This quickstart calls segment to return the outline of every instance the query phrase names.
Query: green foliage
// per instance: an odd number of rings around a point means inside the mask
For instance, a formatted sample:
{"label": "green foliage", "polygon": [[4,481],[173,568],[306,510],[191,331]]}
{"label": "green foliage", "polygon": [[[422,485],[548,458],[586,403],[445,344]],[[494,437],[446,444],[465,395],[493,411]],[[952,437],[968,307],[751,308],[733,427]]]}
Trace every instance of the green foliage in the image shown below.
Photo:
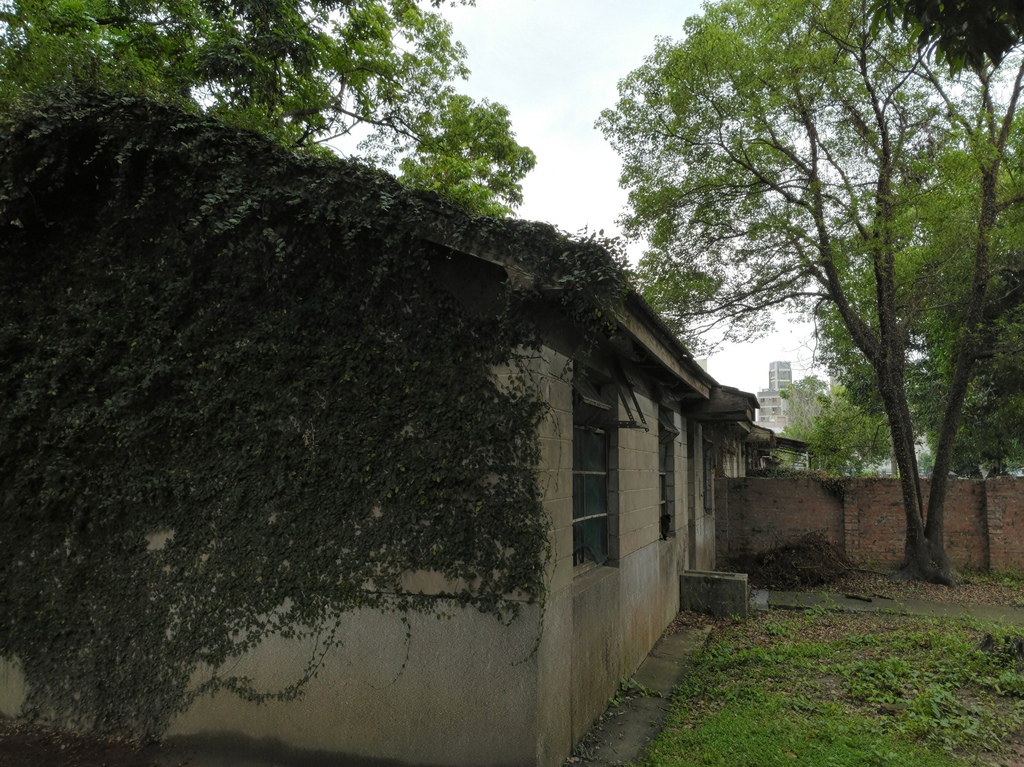
{"label": "green foliage", "polygon": [[[0,656],[19,659],[29,682],[28,712],[123,735],[154,735],[197,694],[226,688],[252,700],[297,694],[320,658],[286,689],[266,692],[231,674],[229,662],[275,632],[289,638],[315,632],[325,653],[343,614],[360,608],[444,613],[461,604],[511,621],[524,601],[542,601],[549,530],[534,471],[539,459],[535,428],[545,413],[528,373],[541,338],[533,319],[538,303],[553,304],[586,334],[603,331],[622,290],[622,273],[597,241],[573,242],[546,226],[469,218],[431,195],[411,193],[386,176],[356,163],[296,157],[264,139],[142,99],[87,93],[41,101],[3,129],[0,156],[0,521]],[[437,238],[515,259],[524,281],[491,278],[482,304],[465,305],[439,281],[453,255]],[[421,570],[441,573],[452,586],[437,597],[407,591],[402,575]],[[188,685],[199,663],[219,672],[198,690]]]}
{"label": "green foliage", "polygon": [[617,708],[629,700],[636,697],[652,697],[657,698],[662,696],[659,692],[648,687],[633,677],[622,677],[615,693],[609,701],[610,706]]}
{"label": "green foliage", "polygon": [[[1015,332],[1000,330],[1004,334],[998,345],[999,349],[991,356],[979,361],[978,369],[965,398],[963,419],[959,426],[950,469],[959,476],[1001,475],[1024,466],[1024,378],[1021,374],[1020,342]],[[927,361],[921,361],[912,371],[910,395],[916,421],[921,425],[933,450],[938,440],[941,419],[932,405],[942,389],[942,379]]]}
{"label": "green foliage", "polygon": [[469,210],[482,215],[504,216],[523,201],[518,181],[535,166],[535,157],[532,152],[514,141],[507,109],[500,104],[476,103],[466,96],[454,96],[448,106],[448,120],[421,142],[415,154],[403,158],[399,164],[402,182],[414,189],[440,192]]}
{"label": "green foliage", "polygon": [[891,441],[885,417],[858,407],[852,402],[844,387],[836,386],[827,397],[821,398],[821,409],[804,438],[808,443],[812,467],[823,471],[830,476],[857,476],[891,456]]}
{"label": "green foliage", "polygon": [[780,393],[781,398],[787,400],[787,425],[783,433],[787,437],[800,440],[805,440],[816,417],[821,413],[821,400],[827,393],[828,388],[825,382],[815,376],[808,376],[791,384]]}
{"label": "green foliage", "polygon": [[923,50],[935,49],[940,56],[946,60],[954,73],[968,67],[979,69],[992,62],[999,64],[1006,55],[1019,46],[1024,35],[1024,8],[1015,0],[883,0],[875,0],[873,8],[876,24],[884,20],[892,24],[899,20],[917,39],[919,47]]}
{"label": "green foliage", "polygon": [[841,707],[824,703],[809,706],[802,700],[775,694],[755,694],[751,688],[745,688],[749,693],[701,719],[699,726],[679,727],[671,723],[649,749],[642,764],[661,767],[672,765],[728,767],[753,764],[771,766],[806,764],[859,767],[874,765],[878,767],[934,767],[957,764],[953,759],[895,739],[884,739],[873,736],[862,717],[849,715]]}
{"label": "green foliage", "polygon": [[[1024,704],[1019,700],[1010,705],[997,705],[996,697],[1019,698],[1021,688],[1013,654],[978,651],[975,643],[963,632],[946,632],[934,630],[910,634],[903,646],[910,659],[885,655],[879,658],[853,662],[843,669],[846,691],[854,699],[872,705],[881,705],[899,714],[889,725],[892,730],[909,737],[928,741],[946,749],[995,750],[1006,735],[1024,724]],[[1002,634],[995,644],[1005,643],[1007,637]]]}
{"label": "green foliage", "polygon": [[23,98],[42,89],[81,83],[147,96],[215,115],[236,126],[253,129],[274,137],[287,147],[326,155],[323,142],[348,134],[358,126],[371,130],[360,149],[377,164],[390,165],[403,155],[402,169],[414,187],[444,192],[478,213],[505,215],[521,202],[520,180],[536,163],[532,151],[515,143],[506,107],[458,94],[451,83],[467,76],[464,48],[451,38],[452,28],[436,10],[423,9],[415,0],[320,0],[310,3],[287,0],[211,2],[207,0],[5,0],[0,3],[0,111],[10,111]]}
{"label": "green foliage", "polygon": [[[826,334],[849,339],[853,333],[833,306],[850,305],[866,333],[880,335],[874,265],[882,239],[899,262],[891,267],[903,323],[911,326],[941,301],[961,300],[970,284],[972,231],[977,229],[978,166],[989,155],[984,136],[970,134],[984,94],[976,82],[956,89],[919,63],[913,43],[903,36],[869,28],[858,3],[791,0],[783,3],[738,0],[716,4],[687,21],[684,40],[661,39],[645,64],[620,82],[620,103],[603,114],[599,125],[623,159],[622,183],[631,191],[627,231],[650,238],[651,247],[637,271],[645,296],[692,332],[709,322],[724,323],[736,337],[759,332],[770,306],[786,304],[818,313]],[[1009,85],[1017,59],[989,77]],[[883,177],[892,190],[882,205],[877,185]],[[937,107],[947,97],[952,112]]]}

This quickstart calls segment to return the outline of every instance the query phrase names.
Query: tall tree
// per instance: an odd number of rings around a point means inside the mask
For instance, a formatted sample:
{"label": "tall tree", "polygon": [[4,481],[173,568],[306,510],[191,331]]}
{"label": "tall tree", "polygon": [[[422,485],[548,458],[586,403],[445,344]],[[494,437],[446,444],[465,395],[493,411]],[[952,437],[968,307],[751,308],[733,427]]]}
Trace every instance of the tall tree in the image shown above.
{"label": "tall tree", "polygon": [[467,76],[464,47],[452,39],[452,29],[436,9],[446,0],[430,0],[433,11],[412,0],[267,0],[257,3],[241,0],[0,0],[0,111],[43,88],[79,83],[147,95],[215,114],[229,123],[270,134],[289,147],[312,150],[359,127],[366,134],[359,150],[374,163],[391,164],[403,157],[401,168],[409,185],[450,195],[478,212],[502,216],[521,203],[520,179],[536,164],[533,152],[515,142],[506,107],[486,101],[478,102],[458,93],[452,83]]}
{"label": "tall tree", "polygon": [[[1024,465],[1024,377],[1021,372],[1024,352],[1024,328],[1013,312],[995,327],[991,343],[981,355],[965,397],[963,417],[955,439],[950,469],[959,476],[977,476],[1006,473]],[[920,426],[929,442],[934,445],[938,441],[941,427],[941,415],[932,407],[944,388],[942,370],[930,356],[923,355],[914,362],[908,377],[910,401],[915,420]]]}
{"label": "tall tree", "polygon": [[[861,0],[728,0],[687,21],[684,41],[660,40],[645,64],[620,83],[619,105],[603,114],[600,125],[625,162],[621,182],[631,191],[627,230],[652,242],[641,271],[652,300],[684,327],[697,318],[725,319],[733,328],[760,324],[768,308],[785,303],[816,315],[825,331],[851,345],[871,370],[888,422],[901,479],[907,531],[902,576],[950,584],[955,577],[944,546],[945,477],[972,370],[995,321],[984,309],[996,305],[1006,269],[1019,265],[1022,251],[1011,246],[1020,229],[1001,226],[1021,199],[1018,108],[1024,71],[1019,54],[953,84],[933,67],[905,32],[872,26]],[[926,510],[914,452],[915,434],[905,389],[908,362],[925,333],[942,335],[944,389],[936,405],[942,412],[933,485]]]}

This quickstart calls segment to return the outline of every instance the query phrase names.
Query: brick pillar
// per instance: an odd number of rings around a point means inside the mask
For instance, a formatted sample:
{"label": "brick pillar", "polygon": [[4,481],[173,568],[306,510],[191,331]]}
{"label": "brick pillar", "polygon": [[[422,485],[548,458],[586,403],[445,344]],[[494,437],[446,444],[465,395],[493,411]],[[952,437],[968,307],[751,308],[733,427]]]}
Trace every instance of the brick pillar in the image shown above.
{"label": "brick pillar", "polygon": [[844,547],[846,555],[851,561],[860,563],[861,549],[861,542],[859,504],[857,502],[857,484],[850,480],[846,484],[840,500],[840,513],[843,521],[844,539]]}

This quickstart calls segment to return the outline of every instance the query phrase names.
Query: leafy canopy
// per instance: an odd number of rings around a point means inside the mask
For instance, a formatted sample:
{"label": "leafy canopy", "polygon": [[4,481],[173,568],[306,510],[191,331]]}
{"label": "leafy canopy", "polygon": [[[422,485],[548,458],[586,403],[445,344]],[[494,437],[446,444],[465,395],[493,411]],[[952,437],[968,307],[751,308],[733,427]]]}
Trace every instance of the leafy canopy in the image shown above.
{"label": "leafy canopy", "polygon": [[944,478],[975,362],[989,350],[1008,309],[1015,276],[1024,268],[1022,139],[1017,109],[1024,81],[1024,67],[1018,52],[957,81],[936,70],[906,31],[872,23],[862,0],[727,0],[688,20],[683,41],[659,40],[645,64],[621,82],[618,106],[604,113],[599,124],[623,159],[622,184],[629,189],[628,233],[647,237],[651,245],[638,270],[645,296],[683,332],[697,333],[720,322],[738,340],[764,329],[769,308],[782,305],[814,315],[836,358],[867,366],[888,421],[901,476],[908,523],[908,558],[947,571],[942,537],[944,487],[933,486],[928,499],[927,529],[914,452],[915,435],[905,388],[909,362],[923,356],[934,361],[942,386],[934,406],[941,415],[935,473]]}
{"label": "leafy canopy", "polygon": [[[889,99],[891,113],[918,117],[890,140],[896,144],[893,159],[909,188],[920,189],[919,167],[929,164],[922,154],[932,112],[921,80],[907,80],[904,64],[914,55],[911,44],[891,38],[867,41],[869,48],[859,51],[864,32],[850,1],[822,4],[800,0],[723,2],[688,20],[683,42],[662,38],[644,64],[621,82],[618,107],[604,112],[599,125],[623,159],[622,183],[629,191],[630,207],[624,222],[630,235],[645,236],[652,246],[639,265],[645,295],[692,338],[713,323],[725,324],[732,338],[741,339],[768,323],[768,308],[787,303],[807,309],[832,294],[824,267],[827,262],[848,288],[846,297],[870,322],[873,293],[870,267],[880,138],[872,123],[870,86]],[[859,77],[860,54],[867,56],[869,83]],[[910,205],[912,201],[894,196],[891,205]]]}
{"label": "leafy canopy", "polygon": [[820,397],[827,394],[828,387],[826,383],[816,376],[812,375],[791,383],[780,392],[780,397],[786,401],[786,421],[785,436],[802,440],[806,438],[800,434],[805,433],[821,410]]}
{"label": "leafy canopy", "polygon": [[[351,133],[358,125],[369,131],[359,149],[378,164],[393,164],[401,155],[404,180],[415,188],[443,192],[477,213],[505,215],[522,202],[520,180],[536,164],[533,152],[515,142],[506,107],[486,101],[477,102],[457,92],[451,83],[467,75],[465,48],[451,38],[452,29],[437,10],[423,9],[415,0],[260,0],[0,0],[0,109],[8,110],[25,95],[46,87],[86,84],[145,95],[207,112],[232,124],[269,134],[288,147],[323,151],[324,142]],[[435,9],[444,1],[430,0]]]}
{"label": "leafy canopy", "polygon": [[859,406],[853,402],[844,386],[833,386],[829,392],[819,380],[812,378],[795,383],[788,392],[792,401],[810,397],[814,402],[805,404],[800,418],[791,418],[784,435],[808,443],[809,464],[808,468],[825,472],[828,476],[856,476],[887,459],[891,453],[891,442],[884,414]]}
{"label": "leafy canopy", "polygon": [[994,146],[1020,58],[1014,57],[980,82],[951,84],[919,57],[914,42],[898,32],[871,29],[856,1],[740,1],[718,3],[687,22],[684,41],[660,40],[644,65],[620,82],[620,103],[603,114],[599,125],[623,159],[622,184],[629,189],[630,208],[623,219],[628,232],[651,242],[637,272],[646,298],[695,344],[702,329],[721,323],[736,340],[758,333],[769,322],[768,309],[781,305],[815,314],[832,361],[841,366],[893,353],[900,359],[913,352],[945,357],[947,377],[972,298],[972,252],[979,240],[980,169],[1002,150],[1007,153],[997,185],[999,228],[985,233],[990,259],[980,276],[993,302],[1010,288],[1011,275],[1020,265],[1024,241],[1016,200],[1022,194],[1020,132],[1011,115],[1005,150]]}
{"label": "leafy canopy", "polygon": [[990,62],[998,65],[1006,55],[1020,46],[1024,32],[1024,6],[1017,0],[876,0],[873,11],[877,22],[885,20],[891,24],[899,19],[905,28],[916,36],[919,47],[926,50],[933,46],[940,56],[947,61],[952,71],[959,71],[966,67],[981,69]]}

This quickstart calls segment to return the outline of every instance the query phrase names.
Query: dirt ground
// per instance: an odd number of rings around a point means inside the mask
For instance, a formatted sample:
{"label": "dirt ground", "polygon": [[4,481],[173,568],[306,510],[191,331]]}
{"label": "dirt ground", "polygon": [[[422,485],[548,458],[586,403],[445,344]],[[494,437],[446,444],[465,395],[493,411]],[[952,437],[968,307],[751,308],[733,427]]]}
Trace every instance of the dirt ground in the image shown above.
{"label": "dirt ground", "polygon": [[[0,716],[0,766],[5,767],[169,767],[167,759],[158,760],[158,746],[141,747],[128,741],[79,736],[48,728],[23,724]],[[852,569],[831,578],[829,583],[803,589],[814,591],[826,590],[845,594],[923,599],[941,602],[1011,605],[1024,606],[1024,585],[1019,580],[967,575],[962,584],[952,589],[930,584],[893,582],[883,573]],[[678,621],[679,626],[699,624],[708,619],[693,615],[682,615]],[[1024,753],[1024,735],[1021,743],[1010,744]],[[752,586],[771,587],[752,578]],[[1024,759],[1006,764],[1024,766]]]}
{"label": "dirt ground", "polygon": [[144,748],[125,740],[79,736],[61,731],[39,726],[26,725],[5,717],[0,717],[0,766],[5,767],[158,767],[157,763],[153,761],[153,748]]}

